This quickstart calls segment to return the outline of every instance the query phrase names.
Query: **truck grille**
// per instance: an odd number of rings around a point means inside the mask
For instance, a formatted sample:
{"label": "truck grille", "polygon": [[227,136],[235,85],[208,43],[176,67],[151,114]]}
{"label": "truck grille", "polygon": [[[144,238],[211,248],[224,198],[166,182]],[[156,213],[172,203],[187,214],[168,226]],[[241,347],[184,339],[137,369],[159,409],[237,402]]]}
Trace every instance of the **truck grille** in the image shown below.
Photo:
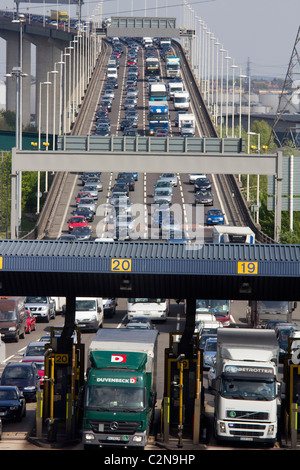
{"label": "truck grille", "polygon": [[266,412],[253,412],[245,411],[227,410],[226,415],[227,418],[232,419],[245,420],[249,421],[250,420],[254,420],[265,421],[269,419],[269,414]]}
{"label": "truck grille", "polygon": [[103,433],[118,434],[122,433],[123,434],[134,434],[137,430],[142,424],[141,422],[121,421],[123,422],[115,421],[106,421],[88,420],[87,422],[95,433],[99,433],[99,424],[104,424],[104,429]]}

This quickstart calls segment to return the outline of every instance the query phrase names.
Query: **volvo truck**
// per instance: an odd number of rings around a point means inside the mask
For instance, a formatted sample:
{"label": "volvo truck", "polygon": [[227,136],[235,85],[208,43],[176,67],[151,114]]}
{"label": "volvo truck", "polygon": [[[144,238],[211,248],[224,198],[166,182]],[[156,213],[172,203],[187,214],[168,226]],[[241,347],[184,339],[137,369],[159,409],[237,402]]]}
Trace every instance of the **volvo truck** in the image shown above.
{"label": "volvo truck", "polygon": [[215,365],[215,378],[212,383],[215,397],[214,429],[216,440],[221,441],[242,441],[259,442],[273,446],[276,441],[281,402],[281,385],[278,379],[279,348],[276,335],[274,330],[260,329],[240,329],[220,328],[217,334],[217,351]]}
{"label": "volvo truck", "polygon": [[93,449],[106,447],[137,448],[143,449],[147,444],[153,419],[156,400],[157,348],[158,330],[132,330],[113,328],[105,328],[98,331],[90,345],[88,353],[88,366],[83,405],[82,435],[84,448]]}

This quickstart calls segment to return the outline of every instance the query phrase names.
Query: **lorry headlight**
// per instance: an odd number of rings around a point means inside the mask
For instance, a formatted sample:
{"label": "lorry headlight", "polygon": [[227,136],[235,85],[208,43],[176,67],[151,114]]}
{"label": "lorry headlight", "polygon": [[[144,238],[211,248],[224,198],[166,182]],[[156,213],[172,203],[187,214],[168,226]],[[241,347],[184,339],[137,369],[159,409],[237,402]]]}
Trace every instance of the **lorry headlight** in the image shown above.
{"label": "lorry headlight", "polygon": [[274,434],[274,429],[275,431],[274,426],[275,425],[269,425],[268,430],[268,435]]}
{"label": "lorry headlight", "polygon": [[224,422],[220,422],[219,426],[220,432],[225,433],[226,431],[226,426]]}
{"label": "lorry headlight", "polygon": [[85,440],[89,440],[90,441],[95,439],[94,435],[91,433],[85,433]]}
{"label": "lorry headlight", "polygon": [[142,436],[134,436],[133,439],[134,442],[142,442]]}

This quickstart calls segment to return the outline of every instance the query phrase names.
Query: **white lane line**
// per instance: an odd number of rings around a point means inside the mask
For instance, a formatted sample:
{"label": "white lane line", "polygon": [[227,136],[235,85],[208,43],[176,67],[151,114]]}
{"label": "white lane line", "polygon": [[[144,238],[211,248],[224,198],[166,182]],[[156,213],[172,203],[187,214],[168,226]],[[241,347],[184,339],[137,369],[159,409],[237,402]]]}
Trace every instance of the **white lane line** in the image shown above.
{"label": "white lane line", "polygon": [[68,210],[71,204],[71,199],[73,195],[74,189],[77,182],[77,175],[75,175],[74,180],[72,185],[72,189],[70,192],[68,200],[66,205],[65,208],[64,214],[62,218],[62,222],[59,229],[58,236],[59,238],[61,235],[62,230],[63,228],[64,223],[65,225],[65,221],[67,214]]}

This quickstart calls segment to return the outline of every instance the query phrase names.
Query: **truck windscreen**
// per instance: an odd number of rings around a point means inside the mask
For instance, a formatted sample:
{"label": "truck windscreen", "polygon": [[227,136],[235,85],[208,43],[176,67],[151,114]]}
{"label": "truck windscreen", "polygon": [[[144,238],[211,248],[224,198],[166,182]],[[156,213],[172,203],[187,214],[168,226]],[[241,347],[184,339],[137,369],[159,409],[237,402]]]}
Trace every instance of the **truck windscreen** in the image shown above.
{"label": "truck windscreen", "polygon": [[227,378],[223,378],[222,382],[222,386],[221,395],[225,398],[237,399],[246,400],[273,400],[275,397],[275,379],[267,380],[237,379]]}
{"label": "truck windscreen", "polygon": [[115,387],[112,385],[111,387],[105,386],[91,385],[87,387],[86,404],[89,408],[103,408],[110,411],[117,410],[124,411],[125,409],[131,411],[140,411],[145,408],[144,389],[142,388],[137,388],[122,386]]}

